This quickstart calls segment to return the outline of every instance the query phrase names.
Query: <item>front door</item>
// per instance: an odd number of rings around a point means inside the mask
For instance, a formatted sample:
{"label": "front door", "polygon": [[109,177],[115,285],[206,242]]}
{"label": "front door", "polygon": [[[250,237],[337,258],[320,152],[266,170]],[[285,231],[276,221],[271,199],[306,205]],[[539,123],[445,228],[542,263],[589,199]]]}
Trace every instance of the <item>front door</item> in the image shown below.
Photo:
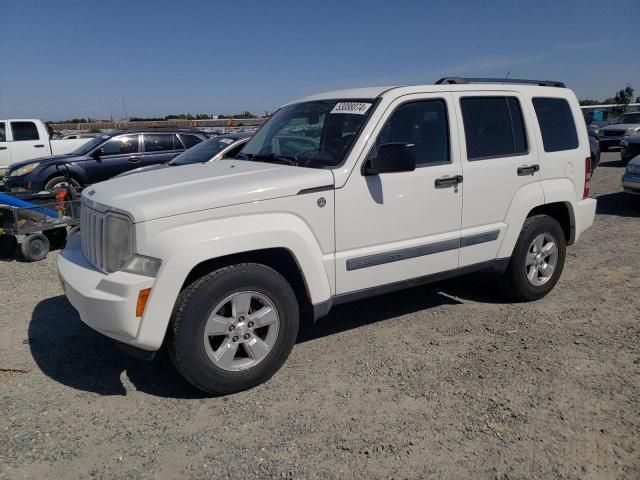
{"label": "front door", "polygon": [[451,127],[453,120],[452,97],[447,93],[410,95],[397,100],[388,107],[367,145],[368,157],[375,155],[379,144],[398,142],[416,145],[416,171],[365,176],[359,164],[354,170],[344,187],[336,190],[336,294],[342,294],[428,275],[457,268],[459,248],[463,184],[457,135]]}
{"label": "front door", "polygon": [[127,134],[117,136],[112,138],[103,144],[99,149],[99,154],[89,160],[90,164],[89,170],[89,183],[95,183],[106,180],[140,165],[140,155],[139,134]]}

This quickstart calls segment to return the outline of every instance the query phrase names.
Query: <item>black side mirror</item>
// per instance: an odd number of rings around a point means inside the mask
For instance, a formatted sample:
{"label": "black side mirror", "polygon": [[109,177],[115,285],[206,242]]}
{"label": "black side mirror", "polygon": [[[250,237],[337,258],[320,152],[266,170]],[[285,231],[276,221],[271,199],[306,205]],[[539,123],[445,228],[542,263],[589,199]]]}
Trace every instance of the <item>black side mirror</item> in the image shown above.
{"label": "black side mirror", "polygon": [[588,135],[596,139],[600,138],[599,137],[599,133],[596,131],[592,129],[588,129]]}
{"label": "black side mirror", "polygon": [[96,160],[100,159],[101,155],[105,154],[102,148],[98,148],[91,153],[91,157],[95,159]]}
{"label": "black side mirror", "polygon": [[415,144],[409,144],[396,142],[379,145],[377,151],[377,155],[366,162],[363,171],[363,175],[375,175],[383,173],[390,173],[414,171],[416,167]]}

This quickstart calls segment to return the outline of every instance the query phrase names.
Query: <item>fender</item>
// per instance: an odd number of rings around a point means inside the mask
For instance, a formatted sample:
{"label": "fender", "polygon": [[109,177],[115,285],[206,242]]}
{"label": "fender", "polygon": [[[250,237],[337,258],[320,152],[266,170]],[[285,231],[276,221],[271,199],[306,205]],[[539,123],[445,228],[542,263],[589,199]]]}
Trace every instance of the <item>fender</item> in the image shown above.
{"label": "fender", "polygon": [[514,248],[524,223],[528,214],[532,209],[545,203],[545,196],[540,182],[536,182],[525,185],[517,191],[512,199],[504,221],[507,227],[498,252],[497,258],[509,258],[512,254]]}
{"label": "fender", "polygon": [[575,208],[578,195],[576,191],[575,185],[569,178],[557,178],[542,181],[541,185],[543,189],[545,197],[545,203],[563,203],[567,205],[569,214],[570,224],[570,237],[567,243],[569,246],[577,241],[576,230]]}
{"label": "fender", "polygon": [[68,168],[69,174],[79,180],[85,186],[88,182],[88,178],[85,169],[80,167],[75,163],[69,163],[62,161],[61,161],[45,165],[41,172],[37,175],[44,180],[42,180],[42,187],[46,182],[46,180],[53,176],[64,175],[65,168]]}
{"label": "fender", "polygon": [[323,260],[330,261],[330,255],[324,255],[318,241],[308,225],[300,217],[287,213],[264,213],[207,220],[187,225],[181,225],[157,233],[151,232],[156,229],[149,226],[144,235],[149,237],[141,254],[164,259],[153,288],[135,342],[146,348],[159,348],[164,338],[177,297],[184,282],[193,268],[202,262],[229,255],[271,248],[285,248],[291,252],[301,271],[312,303],[321,303],[331,298],[330,282]]}

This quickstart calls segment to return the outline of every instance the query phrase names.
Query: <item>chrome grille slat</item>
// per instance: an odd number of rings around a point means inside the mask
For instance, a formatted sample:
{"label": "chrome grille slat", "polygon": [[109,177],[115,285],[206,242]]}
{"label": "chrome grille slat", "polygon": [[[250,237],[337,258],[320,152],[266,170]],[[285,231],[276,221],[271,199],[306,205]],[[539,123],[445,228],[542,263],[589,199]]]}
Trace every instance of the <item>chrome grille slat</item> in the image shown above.
{"label": "chrome grille slat", "polygon": [[102,271],[106,271],[104,261],[104,230],[105,214],[94,210],[83,204],[81,207],[80,224],[81,242],[82,251],[87,260],[94,266]]}

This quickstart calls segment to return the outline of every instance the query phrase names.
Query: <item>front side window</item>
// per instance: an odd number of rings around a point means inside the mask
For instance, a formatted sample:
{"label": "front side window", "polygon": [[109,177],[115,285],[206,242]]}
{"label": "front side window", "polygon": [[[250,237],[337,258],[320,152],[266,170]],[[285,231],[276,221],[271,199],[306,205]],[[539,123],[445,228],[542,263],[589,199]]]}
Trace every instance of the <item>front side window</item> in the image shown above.
{"label": "front side window", "polygon": [[120,155],[138,153],[138,135],[124,135],[113,138],[102,145],[102,155]]}
{"label": "front side window", "polygon": [[568,103],[565,99],[555,98],[545,98],[539,97],[532,99],[533,104],[541,131],[543,142],[545,152],[552,152],[576,149],[578,146],[578,139],[575,125],[571,109]]}
{"label": "front side window", "polygon": [[406,103],[398,107],[387,121],[378,136],[373,149],[369,154],[369,158],[374,157],[380,144],[390,143],[415,144],[416,166],[435,165],[449,162],[449,135],[446,105],[444,101],[440,99],[433,100],[417,101]]}
{"label": "front side window", "polygon": [[39,136],[38,131],[36,125],[32,122],[11,122],[11,126],[13,138],[13,141],[28,141],[39,140]]}
{"label": "front side window", "polygon": [[521,108],[518,100],[514,97],[467,97],[460,100],[465,133],[468,160],[478,160],[524,154],[528,151],[526,133]]}
{"label": "front side window", "polygon": [[6,140],[6,135],[5,124],[4,122],[0,122],[0,142],[5,142]]}
{"label": "front side window", "polygon": [[276,112],[266,124],[262,127],[245,147],[239,157],[241,159],[276,163],[313,168],[336,168],[344,162],[346,156],[374,107],[374,100],[339,100],[333,99],[307,102],[286,106]]}

